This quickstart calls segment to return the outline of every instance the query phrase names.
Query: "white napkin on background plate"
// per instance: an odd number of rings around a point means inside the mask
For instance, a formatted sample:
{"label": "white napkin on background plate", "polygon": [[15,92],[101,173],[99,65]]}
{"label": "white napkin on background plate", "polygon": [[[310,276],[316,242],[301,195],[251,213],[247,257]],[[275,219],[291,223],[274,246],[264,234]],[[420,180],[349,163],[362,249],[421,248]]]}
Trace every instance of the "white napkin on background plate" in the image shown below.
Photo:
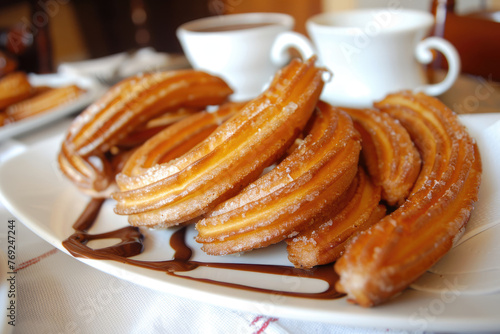
{"label": "white napkin on background plate", "polygon": [[184,56],[169,54],[155,51],[152,47],[146,47],[133,52],[124,52],[100,58],[92,59],[79,62],[64,63],[58,66],[58,73],[70,76],[81,76],[118,81],[129,76],[145,72],[149,72],[157,70],[185,68],[189,67],[189,63]]}
{"label": "white napkin on background plate", "polygon": [[63,63],[58,66],[57,72],[64,75],[73,76],[88,76],[92,77],[101,74],[105,74],[109,76],[113,75],[118,69],[128,56],[127,52],[123,52],[117,54],[95,59],[86,60],[78,62]]}

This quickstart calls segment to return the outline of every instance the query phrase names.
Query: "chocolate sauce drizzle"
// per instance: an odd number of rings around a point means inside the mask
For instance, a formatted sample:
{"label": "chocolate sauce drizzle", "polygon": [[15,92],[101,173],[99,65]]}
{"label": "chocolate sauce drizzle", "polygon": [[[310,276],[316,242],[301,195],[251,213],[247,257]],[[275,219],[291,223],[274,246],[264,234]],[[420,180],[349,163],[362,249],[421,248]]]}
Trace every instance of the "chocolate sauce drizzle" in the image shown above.
{"label": "chocolate sauce drizzle", "polygon": [[[75,233],[63,242],[64,247],[75,257],[104,260],[111,260],[157,271],[162,271],[169,275],[207,283],[266,293],[277,293],[288,296],[321,299],[335,299],[345,296],[334,289],[338,277],[331,264],[317,267],[310,270],[306,270],[285,266],[248,264],[220,263],[210,263],[191,261],[192,251],[187,245],[185,241],[186,227],[179,229],[171,236],[170,243],[175,252],[173,260],[159,261],[143,261],[129,258],[141,253],[144,249],[143,241],[144,236],[137,227],[129,226],[113,231],[100,234],[87,233],[95,221],[105,199],[93,199],[73,225]],[[179,275],[177,273],[190,271],[202,266],[214,268],[237,270],[287,276],[314,278],[326,281],[329,287],[326,291],[316,293],[302,293],[283,291],[277,291],[206,279]],[[90,240],[118,238],[122,241],[112,246],[98,249],[92,249],[86,245]]]}

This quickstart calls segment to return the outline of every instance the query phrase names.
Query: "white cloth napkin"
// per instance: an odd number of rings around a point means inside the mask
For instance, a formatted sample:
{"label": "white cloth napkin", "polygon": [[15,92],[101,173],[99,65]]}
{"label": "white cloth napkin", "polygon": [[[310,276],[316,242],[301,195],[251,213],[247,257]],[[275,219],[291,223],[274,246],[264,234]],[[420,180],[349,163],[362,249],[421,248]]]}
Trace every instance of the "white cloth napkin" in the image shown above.
{"label": "white cloth napkin", "polygon": [[[278,334],[293,333],[404,333],[399,331],[342,326],[268,316],[242,312],[180,297],[150,289],[116,278],[86,265],[58,250],[34,234],[20,222],[16,221],[17,263],[16,288],[18,292],[16,326],[12,329],[14,333],[32,334],[67,333],[110,333],[225,333],[229,334],[240,333]],[[6,248],[5,238],[6,224],[2,223],[0,230],[1,249],[5,252]],[[5,222],[9,219],[16,219],[0,205],[0,221]]]}

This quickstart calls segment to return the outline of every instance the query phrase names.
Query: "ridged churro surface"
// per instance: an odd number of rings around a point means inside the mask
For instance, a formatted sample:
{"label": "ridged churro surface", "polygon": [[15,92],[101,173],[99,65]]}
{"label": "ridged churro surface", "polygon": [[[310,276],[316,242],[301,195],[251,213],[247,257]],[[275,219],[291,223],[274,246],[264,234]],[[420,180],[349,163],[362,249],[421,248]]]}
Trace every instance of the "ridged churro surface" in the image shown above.
{"label": "ridged churro surface", "polygon": [[33,92],[33,88],[30,83],[27,76],[24,72],[15,72],[7,75],[0,80],[0,110],[7,108],[8,106],[21,101],[31,96]]}
{"label": "ridged churro surface", "polygon": [[287,239],[287,246],[288,258],[296,267],[309,268],[319,265],[331,263],[338,259],[343,253],[346,246],[353,236],[369,227],[380,220],[386,213],[385,205],[379,204],[381,197],[381,187],[374,185],[363,169],[359,168],[357,176],[349,188],[328,214],[314,219],[314,223],[300,233],[296,237]]}
{"label": "ridged churro surface", "polygon": [[82,95],[86,91],[75,85],[68,85],[66,86],[46,89],[41,88],[39,93],[34,96],[9,106],[6,110],[7,115],[12,121],[17,121],[40,114],[74,101]]}
{"label": "ridged churro surface", "polygon": [[302,130],[313,112],[323,85],[322,77],[323,70],[314,65],[315,57],[303,63],[297,59],[278,72],[270,86],[263,94],[246,104],[242,110],[219,127],[206,139],[189,152],[170,163],[166,163],[131,180],[124,182],[119,181],[121,192],[114,193],[113,197],[117,202],[115,213],[129,216],[129,222],[133,225],[164,227],[180,224],[207,212],[223,201],[237,194],[240,190],[259,176],[265,168],[280,158]]}
{"label": "ridged churro surface", "polygon": [[83,111],[74,121],[70,127],[64,140],[58,160],[60,168],[65,175],[83,191],[94,196],[109,196],[109,186],[114,184],[115,171],[109,158],[110,150],[120,145],[121,140],[126,141],[129,135],[152,119],[169,112],[176,113],[180,109],[186,108],[200,110],[209,105],[217,105],[225,101],[232,91],[228,85],[221,79],[203,72],[191,70],[183,70],[152,73],[134,76],[124,80],[113,87],[100,99]]}
{"label": "ridged churro surface", "polygon": [[327,215],[331,209],[347,189],[356,175],[360,147],[360,139],[349,116],[325,103],[320,102],[318,112],[315,116],[310,134],[306,137],[301,145],[272,170],[257,180],[236,196],[218,206],[204,219],[197,223],[196,227],[199,233],[196,240],[203,244],[202,249],[209,254],[220,255],[260,248],[292,237],[309,226],[313,221],[323,215]]}
{"label": "ridged churro surface", "polygon": [[343,109],[353,118],[355,127],[360,133],[362,137],[362,154],[365,165],[375,184],[382,187],[382,197],[390,205],[401,205],[407,198],[420,172],[421,165],[421,161],[419,153],[415,147],[407,131],[398,121],[387,114],[375,109]]}
{"label": "ridged churro surface", "polygon": [[477,198],[481,177],[481,162],[477,146],[453,112],[436,99],[421,94],[403,93],[389,95],[375,106],[400,121],[410,134],[422,156],[423,166],[415,186],[406,202],[396,210],[356,237],[334,266],[340,277],[337,289],[348,294],[350,300],[364,306],[376,305],[386,301],[407,287],[442,257],[452,246],[454,241],[461,236]]}

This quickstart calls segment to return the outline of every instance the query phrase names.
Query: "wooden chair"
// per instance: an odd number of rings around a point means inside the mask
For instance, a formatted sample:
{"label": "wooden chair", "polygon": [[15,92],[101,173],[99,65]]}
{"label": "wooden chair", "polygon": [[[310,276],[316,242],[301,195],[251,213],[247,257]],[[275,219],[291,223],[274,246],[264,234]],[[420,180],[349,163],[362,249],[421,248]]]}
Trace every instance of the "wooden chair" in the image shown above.
{"label": "wooden chair", "polygon": [[[452,43],[456,48],[460,55],[462,63],[462,72],[469,74],[481,76],[496,81],[500,81],[500,11],[486,11],[476,12],[464,15],[460,15],[455,12],[455,0],[433,0],[431,10],[436,18],[436,23],[433,34],[437,36],[443,37]],[[445,61],[442,57],[438,56],[434,64],[438,68],[446,67]]]}

